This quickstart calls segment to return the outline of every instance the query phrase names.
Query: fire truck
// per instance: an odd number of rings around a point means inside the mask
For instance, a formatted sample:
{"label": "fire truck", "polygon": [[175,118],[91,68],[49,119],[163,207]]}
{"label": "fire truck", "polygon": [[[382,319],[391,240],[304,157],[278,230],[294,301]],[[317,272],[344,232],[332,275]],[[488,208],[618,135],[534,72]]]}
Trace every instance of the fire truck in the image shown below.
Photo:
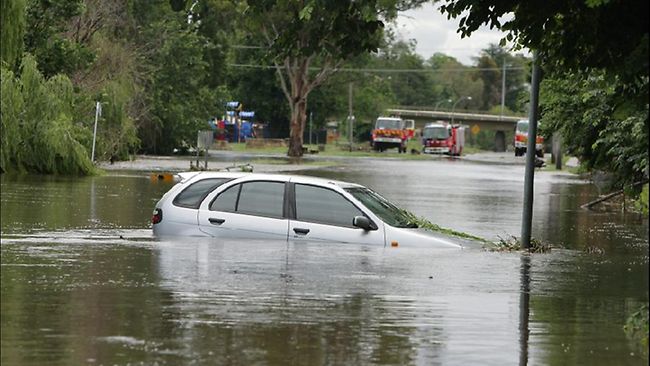
{"label": "fire truck", "polygon": [[424,153],[437,154],[447,154],[453,156],[458,156],[462,154],[465,140],[465,126],[453,125],[440,121],[425,125],[422,131],[422,150]]}
{"label": "fire truck", "polygon": [[[528,132],[529,120],[521,120],[517,122],[515,130],[515,139],[514,143],[515,147],[515,156],[521,156],[525,154],[527,149],[528,139]],[[535,152],[536,156],[540,158],[544,158],[544,137],[537,135],[536,137]]]}
{"label": "fire truck", "polygon": [[401,118],[391,117],[380,117],[376,119],[375,127],[372,131],[371,138],[371,145],[374,150],[379,151],[383,151],[389,148],[397,148],[399,153],[405,153],[407,148],[408,133],[405,127],[405,122]]}

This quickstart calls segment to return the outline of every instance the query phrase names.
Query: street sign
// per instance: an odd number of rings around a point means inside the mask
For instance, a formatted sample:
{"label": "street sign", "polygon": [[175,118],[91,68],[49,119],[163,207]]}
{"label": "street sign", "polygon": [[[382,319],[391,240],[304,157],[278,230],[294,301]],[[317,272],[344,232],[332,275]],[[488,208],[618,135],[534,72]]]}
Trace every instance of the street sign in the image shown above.
{"label": "street sign", "polygon": [[471,132],[473,135],[477,135],[480,131],[480,128],[478,124],[476,124],[471,127]]}

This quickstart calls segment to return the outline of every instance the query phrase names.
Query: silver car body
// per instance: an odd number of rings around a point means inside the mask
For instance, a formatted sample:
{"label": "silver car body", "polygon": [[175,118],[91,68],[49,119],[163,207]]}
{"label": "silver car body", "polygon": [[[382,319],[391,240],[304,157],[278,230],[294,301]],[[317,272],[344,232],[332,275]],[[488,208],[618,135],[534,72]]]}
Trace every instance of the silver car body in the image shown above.
{"label": "silver car body", "polygon": [[[377,194],[360,185],[345,182],[305,176],[223,172],[191,172],[179,174],[180,182],[162,196],[153,213],[160,212],[162,217],[160,222],[153,224],[153,231],[155,236],[207,236],[225,238],[288,240],[294,242],[323,242],[356,243],[385,246],[413,244],[431,244],[446,247],[461,247],[460,244],[447,237],[415,228],[397,227],[389,225],[348,191],[358,189]],[[227,192],[241,191],[248,187],[247,183],[260,183],[260,181],[276,188],[278,194],[261,197],[265,200],[283,200],[283,213],[263,215],[229,211],[211,207],[217,201],[217,197],[226,197]],[[300,203],[310,200],[310,190],[337,198],[332,200],[319,200],[318,214],[332,217],[335,221],[340,209],[350,212],[360,212],[359,216],[365,216],[370,222],[372,227],[364,229],[348,223],[334,224],[300,219],[296,213],[297,196],[302,197]],[[204,196],[196,208],[183,207],[174,204],[174,199],[188,187],[195,183],[209,178],[218,178],[227,180]],[[241,193],[237,193],[237,205],[242,206]],[[256,205],[254,201],[247,205]]]}

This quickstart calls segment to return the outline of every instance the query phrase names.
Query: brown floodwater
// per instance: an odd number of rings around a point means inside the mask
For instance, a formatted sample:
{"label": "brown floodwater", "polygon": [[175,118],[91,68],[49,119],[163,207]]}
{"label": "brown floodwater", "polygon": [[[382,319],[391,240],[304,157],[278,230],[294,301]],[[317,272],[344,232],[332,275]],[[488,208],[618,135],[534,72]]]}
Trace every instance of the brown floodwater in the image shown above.
{"label": "brown floodwater", "polygon": [[[566,174],[537,172],[532,236],[560,247],[546,254],[496,253],[483,250],[479,244],[460,250],[413,246],[392,248],[345,244],[290,243],[282,241],[230,241],[190,238],[161,239],[152,237],[149,221],[155,201],[174,183],[149,180],[149,171],[115,172],[99,177],[1,176],[1,365],[201,365],[205,364],[460,365],[647,365],[647,351],[625,335],[623,328],[627,318],[648,300],[648,219],[632,213],[581,210],[580,205],[598,196],[598,187]],[[370,186],[397,204],[444,227],[492,239],[520,234],[523,188],[523,167],[442,159],[419,161],[359,159],[339,167],[310,170],[301,173],[351,181]]]}

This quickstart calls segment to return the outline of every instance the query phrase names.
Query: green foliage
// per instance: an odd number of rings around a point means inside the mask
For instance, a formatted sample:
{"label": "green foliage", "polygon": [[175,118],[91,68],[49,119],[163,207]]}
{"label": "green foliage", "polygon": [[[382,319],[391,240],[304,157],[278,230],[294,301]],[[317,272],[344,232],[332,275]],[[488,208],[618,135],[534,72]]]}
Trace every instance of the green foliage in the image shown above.
{"label": "green foliage", "polygon": [[71,76],[75,71],[87,68],[94,59],[94,53],[76,39],[65,35],[70,21],[84,13],[85,7],[83,0],[28,0],[27,11],[27,26],[25,36],[25,50],[34,56],[41,71],[46,78],[61,73]]}
{"label": "green foliage", "polygon": [[[482,25],[487,24],[508,32],[507,39],[517,45],[540,51],[545,64],[551,64],[557,68],[574,71],[596,68],[605,68],[621,76],[626,80],[633,80],[648,73],[648,19],[638,14],[647,14],[649,10],[649,2],[642,0],[624,0],[598,1],[572,0],[540,3],[535,1],[503,0],[446,0],[440,11],[454,18],[460,17],[459,30],[462,36],[468,36]],[[515,16],[502,17],[507,14]]]}
{"label": "green foliage", "polygon": [[646,183],[643,187],[643,188],[638,198],[635,202],[635,205],[638,210],[645,215],[648,216],[649,212],[649,185]]}
{"label": "green foliage", "polygon": [[149,25],[143,36],[147,39],[153,39],[156,35],[159,43],[153,50],[148,62],[151,68],[150,78],[146,86],[147,102],[150,108],[147,118],[143,121],[140,137],[143,143],[143,149],[147,152],[163,154],[170,154],[173,149],[196,145],[197,131],[208,128],[207,121],[217,108],[222,108],[225,98],[222,90],[209,90],[204,83],[208,65],[203,58],[204,39],[191,28],[186,26],[184,17],[171,12],[163,19]]}
{"label": "green foliage", "polygon": [[[499,237],[498,241],[486,247],[489,251],[502,252],[510,252],[523,250],[522,245],[520,238],[513,236],[509,236],[505,238]],[[552,247],[550,244],[546,243],[534,238],[530,238],[530,248],[527,249],[528,252],[533,253],[547,253],[551,251]]]}
{"label": "green foliage", "polygon": [[416,70],[413,72],[401,72],[389,73],[385,77],[390,83],[391,89],[397,104],[403,106],[427,106],[432,104],[437,98],[435,94],[435,90],[432,86],[432,73],[425,73],[419,71],[426,71],[426,66],[421,56],[415,53],[415,44],[402,41],[391,42],[381,49],[377,57],[372,60],[370,68],[405,70]]}
{"label": "green foliage", "polygon": [[7,65],[10,69],[14,68],[19,60],[23,49],[23,40],[25,29],[25,25],[26,21],[25,16],[26,7],[25,0],[0,0],[0,46],[0,60]]}
{"label": "green foliage", "polygon": [[470,96],[473,100],[465,100],[456,106],[457,110],[467,109],[478,109],[483,103],[483,98],[484,82],[472,68],[463,65],[454,58],[441,54],[434,54],[428,61],[428,62],[434,73],[432,78],[439,100],[452,99],[451,105],[445,106],[449,108],[462,97]]}
{"label": "green foliage", "polygon": [[648,356],[649,342],[648,336],[649,332],[649,311],[648,304],[644,304],[639,309],[639,310],[631,314],[628,318],[623,328],[628,338],[635,342],[637,346],[640,350],[643,357],[647,359]]}
{"label": "green foliage", "polygon": [[[468,145],[478,148],[482,150],[494,150],[495,146],[494,139],[494,131],[480,131],[476,134],[470,133],[467,141]],[[505,141],[512,141],[511,139],[509,140],[508,139]]]}
{"label": "green foliage", "polygon": [[[249,1],[244,15],[251,32],[263,34],[268,46],[267,59],[284,68],[278,70],[283,92],[287,100],[291,114],[290,127],[291,125],[288,156],[302,156],[302,138],[307,114],[307,99],[310,92],[324,82],[343,61],[370,51],[375,51],[382,44],[384,23],[381,18],[389,19],[395,16],[400,1],[383,1],[371,0],[348,2],[328,2],[285,0],[263,2]],[[310,71],[313,66],[316,70]]]}
{"label": "green foliage", "polygon": [[436,224],[431,223],[430,221],[425,218],[417,216],[408,211],[404,210],[404,214],[409,218],[409,222],[415,224],[419,227],[427,230],[461,238],[475,240],[487,244],[492,243],[486,239],[472,235],[467,233],[461,232],[446,228],[443,228]]}
{"label": "green foliage", "polygon": [[[540,96],[540,108],[542,116],[540,120],[541,132],[548,137],[555,131],[560,131],[563,135],[563,141],[569,153],[579,158],[588,169],[597,169],[612,173],[620,185],[632,183],[647,177],[648,157],[648,104],[636,94],[626,98],[625,90],[629,90],[629,86],[621,82],[619,78],[610,76],[602,72],[593,71],[588,76],[572,73],[559,74],[543,81]],[[639,89],[647,91],[648,81],[647,77]]]}
{"label": "green foliage", "polygon": [[15,77],[13,72],[2,68],[2,113],[0,138],[2,149],[0,162],[2,171],[28,171],[41,173],[86,174],[93,172],[94,168],[89,159],[88,150],[78,141],[87,131],[74,124],[72,111],[74,98],[72,85],[67,77],[59,75],[45,80],[38,70],[34,59],[28,55],[23,59],[20,78]]}

